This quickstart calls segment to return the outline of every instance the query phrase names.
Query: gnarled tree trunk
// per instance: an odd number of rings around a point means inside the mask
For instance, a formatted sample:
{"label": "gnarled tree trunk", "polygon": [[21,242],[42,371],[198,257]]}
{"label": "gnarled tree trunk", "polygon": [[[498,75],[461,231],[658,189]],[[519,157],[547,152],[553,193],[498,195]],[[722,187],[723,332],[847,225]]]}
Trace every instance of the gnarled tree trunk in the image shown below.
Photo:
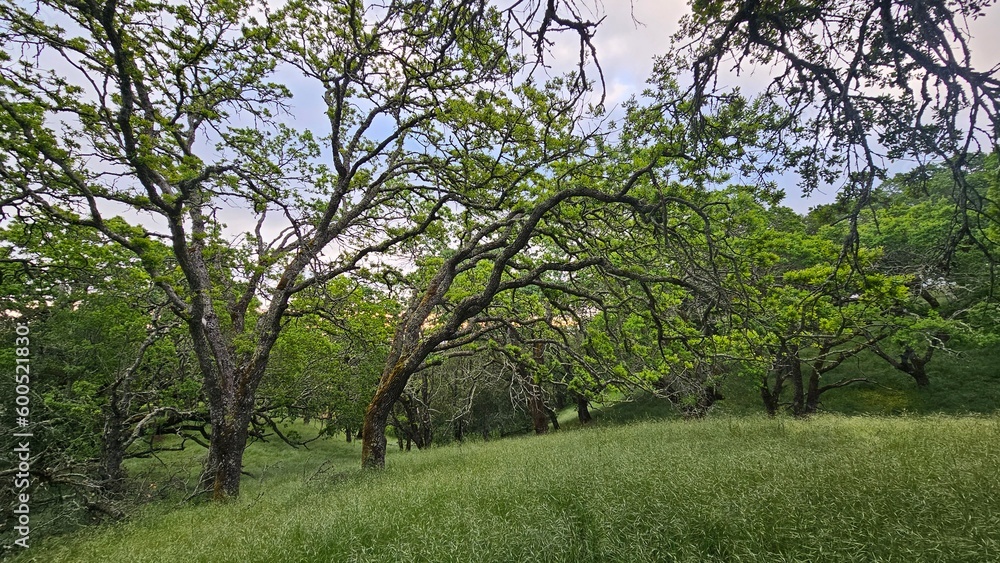
{"label": "gnarled tree trunk", "polygon": [[933,356],[934,348],[929,347],[923,356],[918,356],[915,352],[912,347],[906,347],[901,357],[899,369],[910,375],[914,380],[918,387],[927,387],[930,383],[926,370],[926,366]]}
{"label": "gnarled tree trunk", "polygon": [[394,405],[401,395],[412,371],[408,369],[405,361],[400,360],[386,368],[375,394],[366,411],[362,431],[362,467],[368,469],[379,469],[384,468],[387,443],[385,433],[389,416]]}
{"label": "gnarled tree trunk", "polygon": [[204,468],[201,482],[203,489],[210,491],[214,500],[225,500],[239,495],[244,453],[248,439],[249,413],[230,413],[221,417],[212,412],[213,425],[209,453]]}
{"label": "gnarled tree trunk", "polygon": [[[213,376],[218,378],[214,385],[206,390],[209,400],[212,431],[208,455],[205,462],[201,479],[202,489],[211,493],[212,499],[218,501],[233,498],[239,495],[244,453],[249,437],[249,427],[253,412],[254,400],[257,379],[234,369],[223,371],[214,371]],[[226,367],[225,363],[219,363]]]}

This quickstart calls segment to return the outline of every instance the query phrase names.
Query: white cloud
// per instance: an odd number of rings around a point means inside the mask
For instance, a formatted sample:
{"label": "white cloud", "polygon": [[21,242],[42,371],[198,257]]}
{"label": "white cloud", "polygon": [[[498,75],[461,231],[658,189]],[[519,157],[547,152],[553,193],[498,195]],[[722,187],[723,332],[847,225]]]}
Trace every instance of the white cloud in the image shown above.
{"label": "white cloud", "polygon": [[595,43],[601,63],[609,80],[634,84],[634,91],[640,91],[653,66],[653,58],[668,52],[671,36],[678,30],[680,17],[690,11],[684,0],[636,0],[632,3],[620,1],[606,4],[606,17],[595,36]]}

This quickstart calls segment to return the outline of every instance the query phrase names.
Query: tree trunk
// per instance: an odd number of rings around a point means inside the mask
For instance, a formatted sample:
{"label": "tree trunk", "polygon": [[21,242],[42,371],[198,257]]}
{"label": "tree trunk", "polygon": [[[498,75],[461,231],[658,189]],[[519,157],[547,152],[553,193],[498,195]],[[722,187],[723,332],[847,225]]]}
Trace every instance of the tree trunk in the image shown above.
{"label": "tree trunk", "polygon": [[913,370],[910,374],[913,378],[918,387],[928,387],[930,383],[929,378],[927,374],[926,369],[924,364],[918,364],[920,365],[915,365]]}
{"label": "tree trunk", "polygon": [[799,348],[795,347],[791,347],[785,350],[785,356],[783,360],[784,368],[787,372],[787,378],[791,380],[793,389],[792,406],[792,411],[795,416],[804,416],[806,413],[806,398],[805,383],[803,380],[801,362],[797,354]]}
{"label": "tree trunk", "polygon": [[558,413],[554,409],[546,408],[546,411],[548,415],[549,421],[551,422],[553,431],[557,431],[560,430],[558,419]]}
{"label": "tree trunk", "polygon": [[103,488],[111,492],[121,491],[124,480],[124,471],[122,467],[124,456],[124,421],[121,416],[116,413],[117,408],[113,405],[105,415],[105,423],[102,435],[102,447],[99,473]]}
{"label": "tree trunk", "polygon": [[776,373],[776,379],[774,389],[772,390],[769,383],[767,374],[762,378],[760,390],[763,403],[769,416],[773,417],[777,415],[783,383],[783,375],[780,373]]}
{"label": "tree trunk", "polygon": [[585,425],[591,423],[593,419],[589,409],[589,402],[585,395],[578,394],[576,398],[578,418],[579,422]]}
{"label": "tree trunk", "polygon": [[[104,426],[102,433],[99,475],[104,490],[115,493],[121,492],[124,487],[125,470],[122,466],[125,455],[125,451],[130,443],[131,436],[126,426],[132,396],[130,389],[132,380],[140,368],[147,349],[160,339],[161,333],[157,328],[147,335],[130,367],[118,377],[108,390],[108,404],[103,408]],[[158,319],[158,311],[153,318]]]}
{"label": "tree trunk", "polygon": [[901,357],[900,369],[911,376],[919,387],[927,387],[929,384],[929,379],[926,370],[926,366],[929,362],[935,349],[930,346],[923,357],[918,356],[912,347],[906,347]]}
{"label": "tree trunk", "polygon": [[819,380],[820,374],[816,369],[810,369],[806,399],[802,413],[804,415],[815,414],[818,410],[820,392]]}
{"label": "tree trunk", "polygon": [[[927,387],[930,383],[926,369],[926,365],[930,362],[936,350],[935,346],[929,346],[922,356],[918,356],[912,346],[906,346],[899,359],[878,346],[874,346],[872,350],[895,368],[911,376],[918,387]],[[943,347],[951,338],[947,333],[939,333],[934,335],[938,342],[937,346]]]}
{"label": "tree trunk", "polygon": [[362,432],[362,467],[366,469],[379,469],[384,468],[386,451],[386,439],[385,434],[388,418],[396,402],[402,394],[410,375],[404,360],[400,359],[388,367],[382,377],[378,388],[371,402],[366,410]]}
{"label": "tree trunk", "polygon": [[803,416],[805,407],[805,397],[804,384],[801,373],[801,368],[793,371],[790,375],[793,390],[792,403],[792,411],[795,416]]}
{"label": "tree trunk", "polygon": [[779,408],[781,395],[786,381],[791,379],[794,391],[793,404],[793,410],[797,415],[796,407],[802,403],[802,391],[801,368],[797,355],[797,348],[786,343],[782,343],[776,353],[775,363],[771,370],[775,378],[775,382],[773,388],[769,386],[769,375],[765,374],[761,383],[761,396],[769,416],[776,416]]}
{"label": "tree trunk", "polygon": [[387,441],[385,435],[388,409],[382,413],[382,401],[373,400],[366,411],[365,419],[362,431],[362,467],[366,469],[379,469],[384,468]]}
{"label": "tree trunk", "polygon": [[544,434],[548,432],[548,425],[549,421],[542,397],[541,398],[540,388],[532,382],[527,382],[526,387],[529,394],[528,400],[529,411],[532,419],[533,429],[536,434]]}
{"label": "tree trunk", "polygon": [[717,386],[711,385],[713,386],[704,386],[702,395],[703,399],[701,404],[703,413],[707,413],[710,408],[717,402],[726,399]]}
{"label": "tree trunk", "polygon": [[208,456],[206,460],[201,479],[202,488],[211,493],[213,500],[220,501],[239,496],[243,455],[248,441],[250,420],[253,412],[255,387],[248,385],[249,376],[232,370],[218,373],[218,385],[208,391],[212,430]]}
{"label": "tree trunk", "polygon": [[421,343],[421,333],[423,324],[449,287],[453,272],[446,270],[437,274],[421,298],[411,306],[405,317],[404,323],[398,326],[394,335],[388,358],[377,389],[366,410],[362,430],[362,469],[381,469],[385,466],[386,443],[385,432],[388,418],[393,406],[404,391],[409,379],[435,347],[445,339],[442,335]]}
{"label": "tree trunk", "polygon": [[222,417],[212,412],[212,438],[201,481],[203,487],[211,492],[213,500],[219,501],[239,496],[242,468],[242,460],[247,443],[250,413],[248,409],[242,412],[231,412],[221,413]]}
{"label": "tree trunk", "polygon": [[244,453],[249,437],[249,426],[252,415],[256,385],[249,383],[250,377],[244,374],[239,376],[234,371],[217,374],[216,385],[210,388],[207,384],[210,378],[206,377],[206,393],[209,398],[210,421],[212,428],[209,450],[200,481],[202,490],[210,493],[214,501],[222,501],[239,496]]}

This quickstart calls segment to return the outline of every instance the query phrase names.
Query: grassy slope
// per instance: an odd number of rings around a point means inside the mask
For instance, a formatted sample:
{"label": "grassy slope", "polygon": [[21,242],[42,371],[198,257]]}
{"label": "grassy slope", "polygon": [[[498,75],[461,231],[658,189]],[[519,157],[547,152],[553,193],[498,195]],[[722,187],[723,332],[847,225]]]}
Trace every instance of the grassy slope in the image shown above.
{"label": "grassy slope", "polygon": [[[131,522],[59,539],[30,551],[38,561],[441,561],[856,561],[988,561],[1000,559],[1000,418],[930,418],[896,419],[824,416],[805,421],[721,417],[699,422],[669,421],[600,428],[392,455],[386,472],[365,476],[356,471],[357,447],[337,441],[325,441],[312,454],[292,453],[277,444],[253,445],[247,467],[258,477],[247,480],[242,499],[225,506],[155,504]],[[330,471],[306,480],[326,458],[334,460]]]}

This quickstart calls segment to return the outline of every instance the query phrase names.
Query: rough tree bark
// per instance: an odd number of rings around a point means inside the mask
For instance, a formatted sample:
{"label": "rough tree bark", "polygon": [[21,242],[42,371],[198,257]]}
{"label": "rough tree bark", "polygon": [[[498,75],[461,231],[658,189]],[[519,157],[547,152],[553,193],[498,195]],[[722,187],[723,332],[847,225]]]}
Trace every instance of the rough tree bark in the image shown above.
{"label": "rough tree bark", "polygon": [[371,402],[366,410],[362,432],[362,467],[368,469],[384,468],[387,443],[385,433],[389,415],[393,406],[405,387],[408,377],[405,368],[405,362],[398,361],[383,373],[382,379]]}

